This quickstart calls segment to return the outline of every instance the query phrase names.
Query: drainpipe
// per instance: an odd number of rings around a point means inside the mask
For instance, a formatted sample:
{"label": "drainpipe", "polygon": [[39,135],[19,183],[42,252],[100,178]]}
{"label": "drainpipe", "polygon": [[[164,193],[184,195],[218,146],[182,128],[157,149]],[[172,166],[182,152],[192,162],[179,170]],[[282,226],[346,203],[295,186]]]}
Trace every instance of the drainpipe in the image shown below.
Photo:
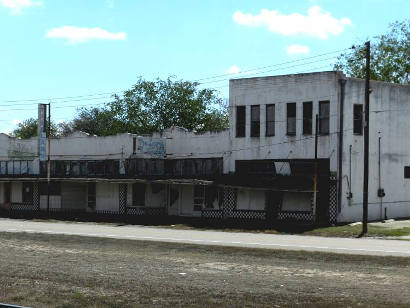
{"label": "drainpipe", "polygon": [[[378,196],[380,199],[380,220],[383,221],[383,198],[385,195],[384,189],[382,188],[381,183],[381,138],[380,133],[379,131],[378,146]],[[386,210],[385,208],[385,212],[386,214]]]}
{"label": "drainpipe", "polygon": [[341,210],[342,194],[342,182],[343,176],[342,172],[343,152],[343,141],[344,119],[344,106],[345,92],[345,88],[346,80],[344,79],[339,79],[340,89],[340,93],[341,93],[340,97],[339,112],[339,127],[338,154],[338,185],[337,189],[338,189],[337,199],[338,205],[337,204],[338,212],[342,211]]}

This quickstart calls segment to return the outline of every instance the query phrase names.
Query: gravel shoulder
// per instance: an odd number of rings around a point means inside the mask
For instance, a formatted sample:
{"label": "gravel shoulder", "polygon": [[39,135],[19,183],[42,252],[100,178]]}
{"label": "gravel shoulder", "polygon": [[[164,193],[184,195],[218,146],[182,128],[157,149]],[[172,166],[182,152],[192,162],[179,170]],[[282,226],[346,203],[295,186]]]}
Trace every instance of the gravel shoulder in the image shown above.
{"label": "gravel shoulder", "polygon": [[385,306],[406,307],[410,306],[410,258],[362,256],[291,251],[282,251],[228,247],[203,246],[186,244],[136,241],[77,236],[15,233],[0,233],[0,301],[34,307],[265,307],[301,306],[306,307],[343,307],[347,306],[381,307]]}

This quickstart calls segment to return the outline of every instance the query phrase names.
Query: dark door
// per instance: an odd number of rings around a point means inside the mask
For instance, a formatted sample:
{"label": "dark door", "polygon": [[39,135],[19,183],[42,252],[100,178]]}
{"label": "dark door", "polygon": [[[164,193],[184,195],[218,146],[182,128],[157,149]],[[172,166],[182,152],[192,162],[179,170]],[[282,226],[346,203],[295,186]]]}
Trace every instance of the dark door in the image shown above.
{"label": "dark door", "polygon": [[32,204],[33,202],[33,183],[31,182],[23,182],[23,191],[22,195],[23,199],[23,203]]}

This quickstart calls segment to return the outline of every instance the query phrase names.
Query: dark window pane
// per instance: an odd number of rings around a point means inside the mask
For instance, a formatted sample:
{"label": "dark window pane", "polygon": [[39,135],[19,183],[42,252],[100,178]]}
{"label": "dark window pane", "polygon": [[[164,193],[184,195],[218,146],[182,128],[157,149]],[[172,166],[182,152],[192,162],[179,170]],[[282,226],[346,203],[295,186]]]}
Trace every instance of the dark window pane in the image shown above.
{"label": "dark window pane", "polygon": [[296,135],[296,103],[288,103],[287,106],[287,135]]}
{"label": "dark window pane", "polygon": [[328,101],[323,101],[319,102],[319,133],[322,134],[329,134],[329,130],[330,102]]}
{"label": "dark window pane", "polygon": [[266,136],[274,136],[275,134],[275,105],[273,104],[271,104],[266,106]]}
{"label": "dark window pane", "polygon": [[404,169],[404,178],[410,178],[410,166],[405,166]]}
{"label": "dark window pane", "polygon": [[354,105],[353,116],[353,130],[354,134],[362,135],[363,133],[362,121],[363,119],[363,105]]}
{"label": "dark window pane", "polygon": [[251,137],[259,137],[260,135],[260,106],[258,105],[254,105],[252,106],[251,107]]}
{"label": "dark window pane", "polygon": [[312,102],[304,102],[303,105],[303,134],[312,134]]}
{"label": "dark window pane", "polygon": [[237,106],[236,109],[236,137],[245,137],[246,132],[245,127],[246,129],[246,106]]}

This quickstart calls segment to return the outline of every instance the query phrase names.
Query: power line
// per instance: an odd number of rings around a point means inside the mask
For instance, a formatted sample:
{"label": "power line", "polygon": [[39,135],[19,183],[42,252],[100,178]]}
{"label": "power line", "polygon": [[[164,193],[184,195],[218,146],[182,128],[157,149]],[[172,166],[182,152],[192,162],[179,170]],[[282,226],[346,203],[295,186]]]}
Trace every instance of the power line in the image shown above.
{"label": "power line", "polygon": [[[26,102],[49,101],[63,100],[67,99],[88,97],[93,96],[109,95],[113,95],[119,92],[123,92],[127,90],[115,90],[108,92],[103,92],[87,94],[71,96],[55,97],[32,98],[24,99],[20,99],[6,100],[2,102],[9,103]],[[336,53],[339,53],[353,48],[349,47],[351,48],[346,48],[321,54],[289,61],[274,64],[266,66],[259,67],[248,69],[239,74],[240,75],[247,72],[255,71],[267,68],[280,66],[288,64],[300,62],[312,59],[317,58]],[[227,74],[216,75],[202,78],[194,80],[196,82],[204,80],[214,79],[220,77],[237,75],[238,74],[226,73]],[[319,60],[320,61],[324,61],[327,59]],[[300,65],[305,65],[309,63],[307,63]],[[285,69],[285,67],[280,69]]]}
{"label": "power line", "polygon": [[[303,61],[328,55],[330,54],[339,53],[353,48],[352,47],[330,52],[325,53],[313,56],[301,58],[296,60],[293,60],[275,64],[249,69],[242,71],[241,74],[253,71],[269,68],[297,62]],[[227,74],[213,75],[215,76],[206,77],[195,80],[193,81],[197,82],[199,81],[213,79],[226,76],[238,75],[239,74],[231,73],[225,73]]]}

